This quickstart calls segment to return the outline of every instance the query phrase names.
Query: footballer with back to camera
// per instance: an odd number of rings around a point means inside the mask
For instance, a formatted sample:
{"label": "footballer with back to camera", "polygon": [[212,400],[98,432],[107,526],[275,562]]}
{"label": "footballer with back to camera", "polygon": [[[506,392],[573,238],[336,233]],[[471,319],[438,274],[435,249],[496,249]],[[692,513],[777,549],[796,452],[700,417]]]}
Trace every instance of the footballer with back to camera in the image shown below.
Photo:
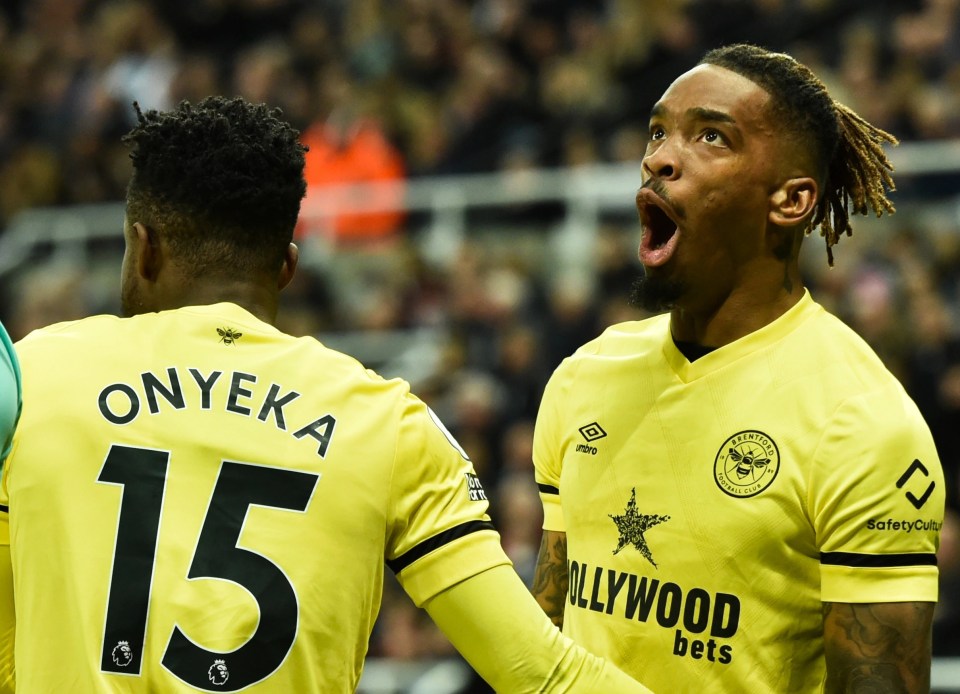
{"label": "footballer with back to camera", "polygon": [[633,291],[636,303],[661,315],[612,326],[559,365],[546,387],[534,434],[534,465],[544,507],[544,532],[533,589],[539,603],[565,633],[657,690],[683,692],[911,692],[930,691],[932,617],[938,589],[936,557],[945,501],[943,473],[930,432],[913,401],[864,340],[816,303],[802,281],[798,259],[802,238],[818,227],[825,238],[829,263],[840,235],[851,233],[849,214],[893,212],[887,193],[894,186],[884,146],[896,140],[833,99],[813,72],[789,56],[742,43],[714,49],[672,83],[652,110],[637,205],[642,231],[638,254],[645,273]]}
{"label": "footballer with back to camera", "polygon": [[644,687],[562,635],[537,606],[500,546],[470,460],[427,406],[400,379],[385,380],[312,338],[293,338],[274,327],[280,292],[293,277],[299,254],[291,238],[304,192],[304,147],[278,111],[237,98],[212,97],[165,112],[136,108],[137,124],[126,137],[134,167],[127,194],[121,293],[125,317],[97,316],[36,330],[17,344],[23,383],[23,409],[0,485],[0,606],[0,617],[7,658],[0,657],[0,688],[31,692],[354,692],[381,599],[384,564],[390,568],[416,604],[424,608],[473,667],[499,692],[648,692]]}

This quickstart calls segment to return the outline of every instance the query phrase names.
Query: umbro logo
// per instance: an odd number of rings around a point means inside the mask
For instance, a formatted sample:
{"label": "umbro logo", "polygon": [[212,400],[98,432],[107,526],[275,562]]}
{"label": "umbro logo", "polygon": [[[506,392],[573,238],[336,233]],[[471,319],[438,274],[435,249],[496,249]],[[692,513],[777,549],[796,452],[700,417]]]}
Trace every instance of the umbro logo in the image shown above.
{"label": "umbro logo", "polygon": [[607,436],[605,431],[596,421],[579,428],[579,432],[588,443],[581,443],[576,446],[576,452],[585,453],[592,455],[596,455],[598,451],[596,447],[588,444]]}
{"label": "umbro logo", "polygon": [[607,436],[607,432],[596,422],[592,422],[579,428],[579,432],[587,442],[592,442]]}

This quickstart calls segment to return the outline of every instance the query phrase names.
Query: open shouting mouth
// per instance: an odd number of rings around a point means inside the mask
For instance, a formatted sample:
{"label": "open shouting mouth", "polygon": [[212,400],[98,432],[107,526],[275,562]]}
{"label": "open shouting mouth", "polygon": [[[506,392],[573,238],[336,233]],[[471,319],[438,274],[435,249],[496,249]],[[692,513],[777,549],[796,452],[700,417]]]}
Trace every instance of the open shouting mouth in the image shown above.
{"label": "open shouting mouth", "polygon": [[665,264],[671,257],[676,247],[679,234],[677,215],[660,195],[648,188],[642,188],[637,192],[636,200],[642,231],[639,258],[642,264],[647,267],[656,267]]}

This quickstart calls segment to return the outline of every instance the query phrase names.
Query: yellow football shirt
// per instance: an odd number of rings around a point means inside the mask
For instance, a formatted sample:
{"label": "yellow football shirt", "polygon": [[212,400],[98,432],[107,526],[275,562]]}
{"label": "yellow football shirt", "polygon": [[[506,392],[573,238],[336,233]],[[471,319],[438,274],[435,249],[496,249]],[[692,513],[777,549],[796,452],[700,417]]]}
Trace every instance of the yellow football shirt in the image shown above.
{"label": "yellow football shirt", "polygon": [[313,339],[289,337],[230,303],[125,318],[100,316],[36,331],[19,343],[24,389],[23,414],[3,476],[0,504],[8,505],[17,614],[16,663],[19,689],[29,692],[188,692],[353,692],[357,686],[369,637],[380,603],[384,562],[392,569],[417,605],[467,577],[508,562],[487,514],[487,501],[469,460],[428,408],[399,380],[385,380]]}
{"label": "yellow football shirt", "polygon": [[936,552],[944,509],[944,479],[932,438],[915,405],[867,345],[807,296],[783,316],[762,329],[689,363],[673,344],[667,315],[616,325],[563,362],[548,384],[535,430],[534,458],[548,530],[566,531],[569,585],[563,631],[592,651],[610,659],[655,691],[712,692],[819,692],[824,679],[821,602],[936,601],[937,592]]}

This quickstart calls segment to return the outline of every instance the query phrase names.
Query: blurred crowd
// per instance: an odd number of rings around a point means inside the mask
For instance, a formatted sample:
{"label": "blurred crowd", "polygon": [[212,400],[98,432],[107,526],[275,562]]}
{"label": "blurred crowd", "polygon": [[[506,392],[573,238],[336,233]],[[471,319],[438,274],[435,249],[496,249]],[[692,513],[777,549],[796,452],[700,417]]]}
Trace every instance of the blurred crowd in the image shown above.
{"label": "blurred crowd", "polygon": [[[638,161],[644,152],[649,109],[668,84],[710,47],[742,39],[790,52],[815,70],[836,98],[905,141],[960,138],[960,0],[369,0],[6,0],[0,11],[0,228],[29,207],[123,200],[130,165],[119,137],[134,123],[131,102],[162,109],[211,94],[234,94],[280,106],[311,146],[306,172],[314,194],[324,184],[359,181],[407,181],[419,177]],[[415,244],[422,220],[384,205],[375,213],[303,221],[297,232],[308,251],[314,238],[334,239],[340,275],[309,261],[287,294],[281,326],[296,334],[432,329],[439,337],[433,369],[413,384],[472,455],[492,502],[492,514],[520,574],[530,580],[539,543],[541,514],[530,460],[533,423],[545,380],[561,359],[612,322],[640,317],[624,298],[636,273],[636,222],[615,217],[601,220],[589,273],[558,272],[543,232],[560,212],[542,204],[472,219],[466,242],[449,264],[430,263]],[[896,200],[906,211],[884,227],[865,225],[838,245],[836,268],[828,269],[821,241],[810,239],[803,264],[813,294],[863,335],[904,383],[931,424],[948,477],[950,510],[940,560],[943,582],[934,647],[939,655],[960,655],[960,231],[958,216],[910,214],[910,209],[960,193],[956,176],[902,179]],[[15,337],[48,322],[116,308],[85,289],[92,277],[58,268],[57,272],[24,273],[0,312]],[[408,660],[449,654],[449,645],[389,580],[371,654]]]}
{"label": "blurred crowd", "polygon": [[[960,136],[960,3],[953,0],[544,0],[5,0],[0,8],[0,225],[26,206],[120,199],[129,167],[118,137],[132,124],[134,100],[146,108],[165,108],[214,93],[237,94],[280,106],[316,149],[312,176],[320,183],[334,177],[387,178],[485,171],[528,165],[561,166],[596,161],[632,161],[642,153],[649,109],[668,84],[711,46],[742,39],[789,51],[815,69],[839,100],[905,140]],[[396,219],[377,220],[379,230],[389,229]]]}

